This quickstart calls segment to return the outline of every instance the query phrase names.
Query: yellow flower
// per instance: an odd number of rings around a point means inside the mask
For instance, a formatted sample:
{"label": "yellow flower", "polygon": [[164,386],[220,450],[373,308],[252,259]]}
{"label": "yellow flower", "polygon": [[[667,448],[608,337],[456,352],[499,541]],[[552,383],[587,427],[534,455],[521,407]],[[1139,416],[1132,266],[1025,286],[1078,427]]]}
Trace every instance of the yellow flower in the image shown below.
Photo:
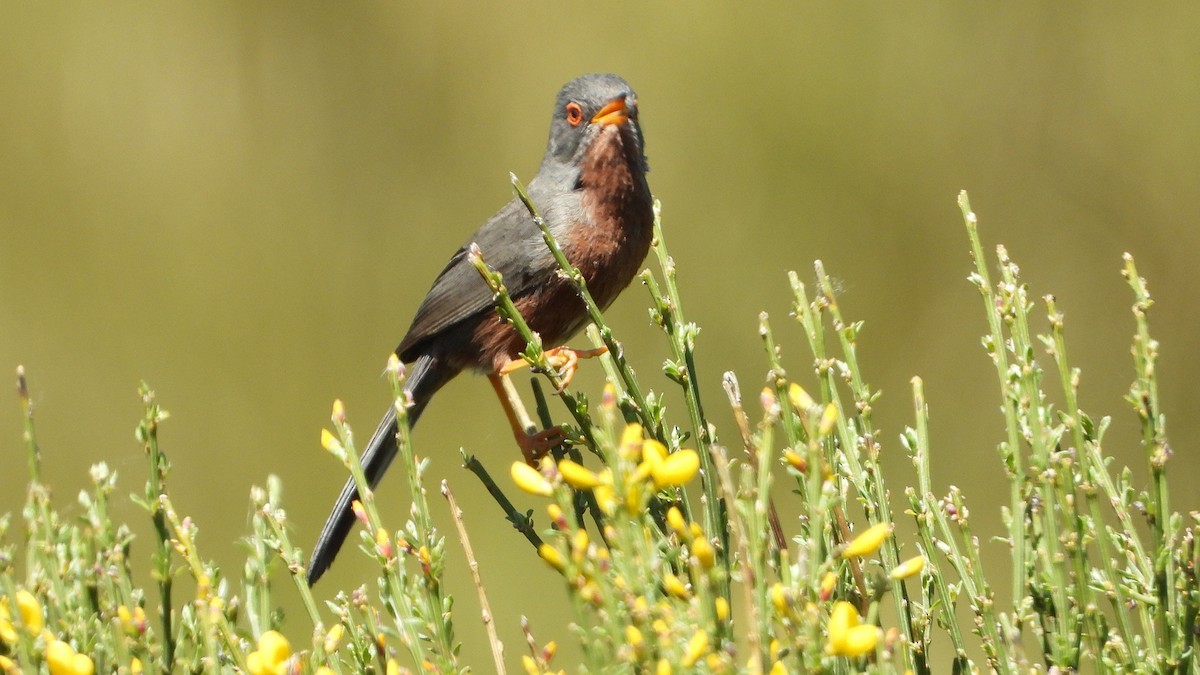
{"label": "yellow flower", "polygon": [[386,675],[399,675],[400,669],[398,662],[394,659],[387,659],[385,671]]}
{"label": "yellow flower", "polygon": [[314,671],[314,675],[334,675],[334,671],[330,667],[326,666],[320,666]]}
{"label": "yellow flower", "polygon": [[290,645],[285,637],[277,631],[268,630],[261,635],[258,641],[258,649],[247,656],[247,667],[252,675],[282,675],[287,672],[287,661],[290,656]]}
{"label": "yellow flower", "polygon": [[130,663],[130,671],[131,675],[140,675],[144,672],[144,668],[142,663],[139,658],[134,657]]}
{"label": "yellow flower", "polygon": [[12,623],[9,608],[9,601],[7,596],[0,598],[0,639],[9,644],[15,643],[18,639],[18,635]]}
{"label": "yellow flower", "polygon": [[682,486],[692,479],[698,471],[700,464],[699,456],[694,450],[684,449],[671,454],[665,459],[651,468],[651,477],[657,490],[672,486]]}
{"label": "yellow flower", "polygon": [[511,477],[518,487],[530,494],[541,496],[549,496],[553,494],[553,486],[538,470],[521,461],[515,461],[511,468]]}
{"label": "yellow flower", "polygon": [[656,675],[671,675],[672,671],[670,663],[665,659],[660,659],[656,665]]}
{"label": "yellow flower", "polygon": [[879,640],[879,628],[873,625],[860,625],[860,618],[856,608],[850,602],[838,601],[832,611],[828,626],[828,641],[825,649],[829,654],[851,657],[857,657],[874,650]]}
{"label": "yellow flower", "polygon": [[696,631],[690,639],[683,659],[681,665],[687,667],[691,667],[707,652],[709,640],[707,633],[702,629]]}
{"label": "yellow flower", "polygon": [[775,661],[772,666],[769,672],[769,675],[788,675],[788,671],[786,667],[782,661]]}
{"label": "yellow flower", "polygon": [[536,661],[532,656],[526,654],[521,657],[523,669],[527,675],[540,675],[540,669]]}
{"label": "yellow flower", "polygon": [[92,675],[94,671],[94,664],[88,655],[79,654],[67,643],[54,639],[46,645],[45,658],[51,675]]}
{"label": "yellow flower", "polygon": [[578,490],[590,490],[600,485],[602,481],[599,476],[580,464],[568,459],[564,459],[558,463],[558,468],[565,481],[574,488]]}
{"label": "yellow flower", "polygon": [[648,439],[642,443],[642,456],[643,462],[648,464],[652,467],[657,464],[666,459],[669,453],[666,447],[661,443],[654,439]]}
{"label": "yellow flower", "polygon": [[35,596],[25,589],[19,589],[16,594],[16,601],[24,626],[29,633],[35,635],[41,632],[43,625],[43,616],[42,609]]}
{"label": "yellow flower", "polygon": [[20,675],[21,672],[14,661],[6,656],[0,655],[0,671],[6,675]]}
{"label": "yellow flower", "polygon": [[889,523],[878,523],[855,537],[841,553],[841,558],[862,557],[871,555],[877,551],[890,534],[892,528]]}
{"label": "yellow flower", "polygon": [[916,556],[905,561],[896,566],[890,573],[890,578],[894,580],[904,579],[921,573],[926,563],[924,556]]}

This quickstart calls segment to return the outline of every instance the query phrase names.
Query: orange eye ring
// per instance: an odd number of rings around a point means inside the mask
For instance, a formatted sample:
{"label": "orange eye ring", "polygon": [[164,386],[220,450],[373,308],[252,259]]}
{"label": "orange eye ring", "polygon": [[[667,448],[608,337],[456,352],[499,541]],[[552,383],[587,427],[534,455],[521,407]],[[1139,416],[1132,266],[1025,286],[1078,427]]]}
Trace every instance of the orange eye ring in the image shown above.
{"label": "orange eye ring", "polygon": [[573,126],[579,126],[583,120],[583,111],[581,106],[575,102],[570,102],[565,106],[566,116],[566,120]]}

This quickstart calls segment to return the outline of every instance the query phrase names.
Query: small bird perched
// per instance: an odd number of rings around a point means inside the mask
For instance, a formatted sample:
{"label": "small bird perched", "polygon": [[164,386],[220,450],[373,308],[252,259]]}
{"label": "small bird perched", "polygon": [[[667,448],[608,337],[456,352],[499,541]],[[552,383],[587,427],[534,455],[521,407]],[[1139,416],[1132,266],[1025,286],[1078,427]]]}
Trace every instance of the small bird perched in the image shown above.
{"label": "small bird perched", "polygon": [[[404,387],[413,402],[406,415],[414,425],[435,392],[466,368],[487,374],[499,396],[527,462],[564,439],[559,428],[528,435],[504,394],[501,377],[511,369],[526,345],[513,327],[497,319],[491,291],[467,257],[470,245],[477,244],[490,266],[499,271],[520,315],[546,344],[562,344],[587,322],[587,308],[571,284],[558,274],[559,267],[524,205],[515,198],[487,221],[453,255],[425,297],[395,354],[410,367]],[[612,74],[586,74],[561,88],[555,103],[547,147],[538,172],[528,185],[528,192],[569,261],[580,270],[596,303],[603,309],[632,281],[649,249],[652,236],[652,199],[645,175],[648,170],[635,93],[625,80]],[[353,525],[352,503],[359,495],[352,479],[344,487],[316,543],[307,576],[311,586],[325,573]],[[390,407],[360,458],[369,484],[374,488],[397,453],[395,409]],[[577,354],[561,347],[546,352],[569,367],[563,378],[568,381]]]}

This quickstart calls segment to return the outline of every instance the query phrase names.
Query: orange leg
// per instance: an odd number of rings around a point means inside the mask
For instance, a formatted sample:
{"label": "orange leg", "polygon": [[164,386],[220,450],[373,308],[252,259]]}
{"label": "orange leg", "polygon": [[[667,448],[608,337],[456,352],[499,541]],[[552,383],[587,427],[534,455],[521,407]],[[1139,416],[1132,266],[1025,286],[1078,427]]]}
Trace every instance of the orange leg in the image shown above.
{"label": "orange leg", "polygon": [[[578,360],[595,357],[607,353],[607,346],[594,349],[578,350],[563,346],[545,350],[545,355],[550,366],[557,370],[561,383],[556,393],[562,393],[571,382],[578,368]],[[508,362],[500,370],[500,375],[507,375],[519,369],[531,365],[524,359],[517,359]]]}
{"label": "orange leg", "polygon": [[506,373],[488,374],[489,380],[496,392],[526,462],[534,466],[550,449],[560,444],[567,438],[566,434],[561,428],[555,427],[538,432],[529,432],[535,427],[522,408],[519,412],[512,401],[516,394],[509,381]]}

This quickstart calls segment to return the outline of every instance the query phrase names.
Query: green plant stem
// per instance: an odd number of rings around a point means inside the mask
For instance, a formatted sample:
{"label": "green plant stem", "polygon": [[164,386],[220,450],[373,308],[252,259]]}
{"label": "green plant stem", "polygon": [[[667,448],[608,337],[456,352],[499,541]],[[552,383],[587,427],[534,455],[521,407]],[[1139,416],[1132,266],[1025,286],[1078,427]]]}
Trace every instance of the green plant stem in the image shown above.
{"label": "green plant stem", "polygon": [[143,382],[138,389],[144,406],[144,417],[137,430],[137,437],[142,443],[150,463],[150,472],[145,495],[145,505],[150,511],[155,530],[157,548],[154,558],[154,577],[158,584],[161,605],[160,612],[163,628],[164,668],[169,670],[174,662],[176,642],[173,628],[171,551],[170,536],[163,504],[166,497],[165,482],[169,468],[169,464],[159,448],[157,437],[158,424],[168,416],[158,405],[154,392]]}
{"label": "green plant stem", "polygon": [[[1066,409],[1064,418],[1069,429],[1079,463],[1079,474],[1083,483],[1079,486],[1092,522],[1098,529],[1105,522],[1093,476],[1097,472],[1108,472],[1104,463],[1095,464],[1088,446],[1093,442],[1085,439],[1078,394],[1080,375],[1078,369],[1070,368],[1067,354],[1064,319],[1053,296],[1046,296],[1045,300],[1051,327],[1052,353],[1058,368],[1060,383],[1064,393]],[[1129,601],[1123,585],[1115,576],[1112,566],[1106,562],[1093,566],[1087,562],[1085,534],[1082,530],[1084,520],[1081,515],[1077,517],[1079,528],[1076,532],[1079,548],[1085,552],[1079,557],[1087,569],[1094,569],[1101,576],[1105,595],[1109,600],[1124,644],[1134,645],[1134,629],[1125,608]],[[1100,561],[1114,561],[1112,547],[1107,533],[1100,531],[1094,536]],[[1103,650],[1107,635],[1097,635],[1097,655]],[[1088,584],[1081,584],[1087,591],[1089,598],[1094,596]],[[1086,579],[1086,572],[1077,572],[1078,579]],[[1130,660],[1125,665],[1132,670],[1136,664]]]}
{"label": "green plant stem", "polygon": [[1168,617],[1178,617],[1179,613],[1174,592],[1175,582],[1170,550],[1172,536],[1168,529],[1169,503],[1166,476],[1166,466],[1171,454],[1165,431],[1165,421],[1159,403],[1156,375],[1157,341],[1152,339],[1149,333],[1147,314],[1153,303],[1144,280],[1139,276],[1132,255],[1125,253],[1123,274],[1135,296],[1135,300],[1132,310],[1135,317],[1136,333],[1133,349],[1136,377],[1129,398],[1139,415],[1142,425],[1142,442],[1150,472],[1148,516],[1155,549],[1153,557],[1154,573],[1154,591],[1159,603],[1155,614],[1157,639],[1150,641],[1169,653],[1173,632],[1168,623]]}
{"label": "green plant stem", "polygon": [[919,533],[923,543],[923,554],[932,570],[931,574],[943,623],[950,636],[950,641],[955,653],[955,672],[972,672],[972,664],[967,657],[966,646],[954,611],[955,602],[940,564],[933,554],[938,549],[932,526],[937,514],[929,508],[937,503],[933,494],[929,458],[928,406],[925,400],[922,380],[918,377],[912,377],[912,384],[915,413],[915,437],[911,446],[912,458],[917,470],[919,495],[909,488],[908,493]]}
{"label": "green plant stem", "polygon": [[996,311],[997,299],[993,291],[981,242],[978,234],[977,217],[971,209],[967,192],[961,191],[958,200],[971,245],[972,256],[977,270],[971,277],[982,294],[984,310],[989,326],[989,336],[985,345],[994,363],[1000,383],[1007,431],[1007,444],[1003,455],[1010,478],[1010,503],[1009,544],[1013,556],[1012,579],[1012,598],[1025,597],[1026,551],[1024,522],[1026,507],[1023,491],[1024,471],[1020,448],[1020,436],[1015,407],[1008,401],[1007,379],[1009,375],[1009,366],[1001,320]]}

